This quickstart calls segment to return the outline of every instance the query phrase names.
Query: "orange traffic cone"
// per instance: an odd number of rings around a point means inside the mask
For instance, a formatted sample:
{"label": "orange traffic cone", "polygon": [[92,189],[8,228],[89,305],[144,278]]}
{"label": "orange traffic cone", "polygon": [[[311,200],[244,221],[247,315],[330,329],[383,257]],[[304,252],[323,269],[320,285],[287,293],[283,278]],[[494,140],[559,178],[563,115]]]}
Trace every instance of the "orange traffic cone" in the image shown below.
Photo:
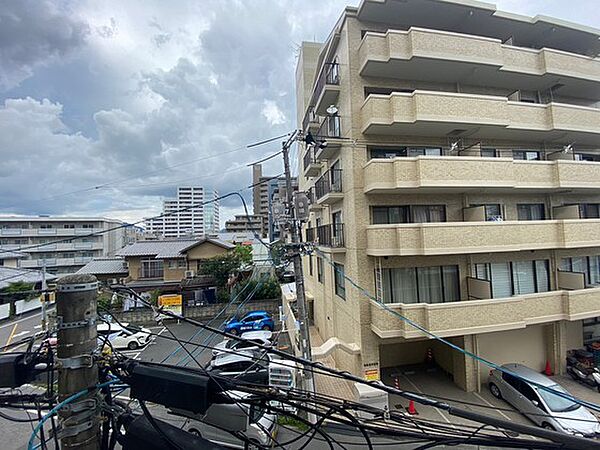
{"label": "orange traffic cone", "polygon": [[415,407],[415,404],[413,400],[410,400],[409,403],[409,407],[408,405],[407,412],[411,415],[417,415],[418,413]]}
{"label": "orange traffic cone", "polygon": [[550,376],[554,374],[553,373],[550,364],[549,360],[547,360],[546,363],[544,371],[544,373],[546,376]]}

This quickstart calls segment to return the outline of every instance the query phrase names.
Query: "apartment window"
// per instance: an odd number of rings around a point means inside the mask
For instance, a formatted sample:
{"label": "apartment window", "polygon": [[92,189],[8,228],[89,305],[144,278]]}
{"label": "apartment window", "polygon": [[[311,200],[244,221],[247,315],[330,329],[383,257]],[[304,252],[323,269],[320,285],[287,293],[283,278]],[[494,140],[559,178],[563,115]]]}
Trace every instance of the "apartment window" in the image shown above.
{"label": "apartment window", "polygon": [[443,152],[441,147],[386,147],[382,148],[376,148],[370,149],[370,154],[372,159],[403,157],[430,156],[442,156]]}
{"label": "apartment window", "polygon": [[498,156],[497,151],[495,148],[481,148],[480,153],[481,157],[496,157]]}
{"label": "apartment window", "polygon": [[403,205],[405,206],[375,207],[372,208],[372,220],[373,224],[417,223],[434,222],[446,222],[446,205]]}
{"label": "apartment window", "polygon": [[596,161],[596,162],[600,161],[600,154],[591,154],[579,153],[575,153],[573,158],[577,161],[587,161],[591,162]]}
{"label": "apartment window", "polygon": [[547,260],[530,260],[525,261],[498,263],[481,263],[475,265],[475,273],[477,278],[487,280],[491,282],[492,298],[504,298],[516,295],[521,295],[539,292],[546,292],[550,290],[549,281],[549,264]]}
{"label": "apartment window", "polygon": [[344,299],[346,298],[345,282],[344,271],[344,266],[338,263],[334,263],[334,276],[335,290],[335,294]]}
{"label": "apartment window", "polygon": [[53,228],[52,224],[41,224],[40,227],[40,229],[51,229]]}
{"label": "apartment window", "polygon": [[408,157],[421,156],[442,156],[442,149],[438,147],[412,147],[408,149]]}
{"label": "apartment window", "polygon": [[476,204],[469,207],[484,207],[485,221],[503,221],[502,209],[500,204]]}
{"label": "apartment window", "polygon": [[81,227],[85,229],[92,229],[94,228],[93,224],[82,224]]}
{"label": "apartment window", "polygon": [[63,227],[65,229],[74,229],[75,227],[75,225],[73,224],[64,224]]}
{"label": "apartment window", "polygon": [[74,258],[75,256],[75,254],[71,252],[66,252],[61,254],[61,256],[64,258]]}
{"label": "apartment window", "polygon": [[536,204],[517,204],[518,221],[539,220],[545,220],[545,207],[543,203],[538,203]]}
{"label": "apartment window", "polygon": [[456,301],[460,299],[458,266],[431,266],[433,267],[403,268],[383,269],[382,276],[384,303],[440,303]]}
{"label": "apartment window", "polygon": [[309,255],[308,257],[309,275],[312,276],[313,276],[313,262],[312,255]]}
{"label": "apartment window", "polygon": [[519,150],[513,150],[513,159],[518,160],[539,160],[541,159],[539,151]]}
{"label": "apartment window", "polygon": [[316,261],[317,259],[317,281],[321,283],[323,283],[323,260],[322,258],[317,256]]}
{"label": "apartment window", "polygon": [[560,269],[566,271],[583,273],[585,277],[585,281],[587,285],[595,285],[600,284],[600,256],[594,255],[592,256],[586,256],[563,258],[561,260]]}
{"label": "apartment window", "polygon": [[592,218],[600,218],[600,204],[584,203],[585,204],[580,204],[580,217],[583,218],[587,219]]}

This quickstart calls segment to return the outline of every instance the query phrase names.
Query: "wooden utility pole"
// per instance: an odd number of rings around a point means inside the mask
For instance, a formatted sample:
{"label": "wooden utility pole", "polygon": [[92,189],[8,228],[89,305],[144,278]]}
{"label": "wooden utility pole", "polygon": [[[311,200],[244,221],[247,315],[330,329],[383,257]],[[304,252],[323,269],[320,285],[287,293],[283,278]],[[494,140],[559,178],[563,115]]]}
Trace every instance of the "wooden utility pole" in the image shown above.
{"label": "wooden utility pole", "polygon": [[[97,346],[97,331],[96,327],[98,282],[94,275],[71,275],[60,278],[57,284],[56,314],[58,367],[59,371],[58,382],[59,402],[98,383],[98,367],[92,356]],[[76,448],[80,450],[99,450],[99,407],[96,391],[92,392],[69,404],[59,412],[61,448]]]}

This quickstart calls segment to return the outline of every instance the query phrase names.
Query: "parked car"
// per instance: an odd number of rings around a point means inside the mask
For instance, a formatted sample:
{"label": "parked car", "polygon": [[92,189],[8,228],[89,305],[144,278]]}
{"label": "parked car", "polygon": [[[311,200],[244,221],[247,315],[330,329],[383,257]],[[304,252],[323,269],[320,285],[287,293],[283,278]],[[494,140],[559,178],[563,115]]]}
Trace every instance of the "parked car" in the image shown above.
{"label": "parked car", "polygon": [[97,326],[99,345],[103,345],[107,336],[113,348],[118,349],[124,349],[135,350],[148,344],[151,339],[151,332],[150,330],[133,325],[125,324],[121,325],[114,323],[102,323]]}
{"label": "parked car", "polygon": [[254,311],[247,314],[240,320],[234,317],[226,323],[225,331],[232,334],[237,335],[247,331],[256,330],[262,330],[273,331],[274,327],[274,321],[268,312],[264,311]]}
{"label": "parked car", "polygon": [[271,340],[272,336],[272,332],[267,330],[263,331],[252,331],[244,333],[240,336],[245,341],[240,341],[233,339],[226,339],[216,345],[212,351],[213,357],[223,354],[232,354],[231,352],[238,350],[253,350],[258,349],[258,345],[266,346],[268,347],[272,346]]}
{"label": "parked car", "polygon": [[[271,448],[277,435],[277,415],[269,413],[261,405],[240,403],[234,404],[221,404],[213,403],[204,414],[195,415],[185,411],[177,410],[171,410],[175,414],[184,416],[189,419],[185,425],[185,429],[189,432],[224,446],[241,449],[245,448],[244,441],[224,430],[236,432],[241,434],[259,448]],[[224,393],[233,400],[240,400],[252,394],[231,390]]]}
{"label": "parked car", "polygon": [[249,351],[236,354],[224,354],[217,357],[212,360],[207,367],[207,371],[212,375],[234,378],[253,383],[268,385],[269,381],[268,369],[270,360],[269,356],[263,352],[259,351],[254,352]]}
{"label": "parked car", "polygon": [[570,395],[564,388],[551,379],[540,373],[523,365],[514,363],[500,366],[511,373],[506,373],[499,370],[490,370],[489,385],[491,393],[498,398],[502,398],[511,404],[520,412],[541,427],[569,434],[587,437],[596,437],[600,432],[600,424],[595,416],[583,406],[568,399],[537,386],[541,385],[558,392]]}

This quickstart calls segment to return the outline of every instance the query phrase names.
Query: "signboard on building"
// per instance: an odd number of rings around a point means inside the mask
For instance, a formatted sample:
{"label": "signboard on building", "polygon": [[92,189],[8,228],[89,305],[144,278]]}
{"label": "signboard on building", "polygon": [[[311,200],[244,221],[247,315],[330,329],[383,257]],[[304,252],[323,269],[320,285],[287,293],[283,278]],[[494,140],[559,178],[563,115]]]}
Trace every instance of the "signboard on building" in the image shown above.
{"label": "signboard on building", "polygon": [[380,380],[379,366],[379,362],[374,362],[370,363],[367,363],[363,364],[363,366],[364,378],[368,381],[376,381]]}
{"label": "signboard on building", "polygon": [[164,310],[168,311],[175,314],[182,315],[182,294],[166,294],[158,297],[158,306]]}

